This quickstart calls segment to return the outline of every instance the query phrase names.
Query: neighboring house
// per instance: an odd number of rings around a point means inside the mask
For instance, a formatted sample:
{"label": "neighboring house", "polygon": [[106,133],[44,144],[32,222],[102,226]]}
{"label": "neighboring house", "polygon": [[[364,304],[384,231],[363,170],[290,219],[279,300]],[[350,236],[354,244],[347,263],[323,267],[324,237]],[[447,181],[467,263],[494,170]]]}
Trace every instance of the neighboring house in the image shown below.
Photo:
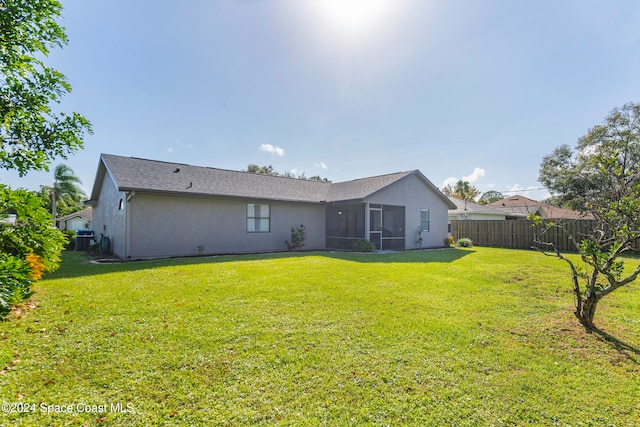
{"label": "neighboring house", "polygon": [[501,220],[526,218],[526,214],[518,212],[514,212],[507,208],[503,209],[498,207],[491,207],[488,205],[482,205],[452,197],[448,197],[450,201],[456,205],[456,209],[449,211],[448,216],[449,220]]}
{"label": "neighboring house", "polygon": [[[102,154],[89,204],[93,207],[93,228],[96,234],[109,236],[113,253],[124,259],[131,259],[209,254],[275,251],[286,249],[285,240],[291,240],[291,229],[306,225],[305,249],[351,249],[356,240],[365,239],[374,242],[378,249],[412,249],[422,247],[442,247],[447,236],[447,211],[456,207],[418,170],[408,171],[338,183],[328,183],[234,171]],[[422,243],[418,243],[418,233],[421,229]]]}
{"label": "neighboring house", "polygon": [[57,218],[57,225],[59,229],[63,231],[68,230],[72,230],[76,231],[81,230],[91,230],[92,214],[92,208],[90,207],[85,208],[85,209]]}
{"label": "neighboring house", "polygon": [[557,207],[541,202],[530,199],[519,195],[506,198],[505,199],[485,205],[490,208],[497,208],[503,211],[509,211],[515,214],[522,214],[526,216],[533,214],[537,215],[544,219],[593,219],[592,215],[588,213],[583,213],[567,209]]}
{"label": "neighboring house", "polygon": [[0,223],[6,224],[9,225],[16,225],[17,221],[17,214],[13,213],[0,213]]}

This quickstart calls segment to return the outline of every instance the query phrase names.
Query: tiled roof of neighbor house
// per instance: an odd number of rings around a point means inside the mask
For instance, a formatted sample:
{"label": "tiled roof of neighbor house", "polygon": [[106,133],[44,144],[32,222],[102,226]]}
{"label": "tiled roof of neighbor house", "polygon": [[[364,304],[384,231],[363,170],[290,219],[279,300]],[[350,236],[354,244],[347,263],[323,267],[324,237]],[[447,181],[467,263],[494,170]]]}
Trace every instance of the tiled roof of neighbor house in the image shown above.
{"label": "tiled roof of neighbor house", "polygon": [[91,207],[87,207],[83,209],[61,217],[57,218],[57,221],[64,221],[77,217],[81,217],[86,219],[90,221],[92,220],[92,209]]}
{"label": "tiled roof of neighbor house", "polygon": [[[439,190],[417,170],[360,179],[338,183],[329,183],[227,170],[136,158],[102,154],[101,162],[113,178],[120,191],[133,191],[238,198],[242,198],[312,203],[331,202],[350,200],[361,200],[406,177],[416,174],[440,194]],[[92,193],[92,200],[97,200],[100,189],[97,178]],[[443,194],[443,199],[450,203]],[[98,178],[101,172],[99,167]]]}
{"label": "tiled roof of neighbor house", "polygon": [[567,209],[560,208],[541,202],[530,199],[519,195],[506,198],[505,199],[488,204],[487,207],[495,207],[508,210],[526,215],[535,214],[545,219],[593,219],[592,215],[579,212]]}
{"label": "tiled roof of neighbor house", "polygon": [[465,212],[469,214],[492,215],[502,215],[516,217],[525,217],[526,215],[518,212],[514,212],[509,209],[505,209],[498,207],[492,207],[489,205],[482,205],[469,201],[465,202],[464,200],[453,197],[448,197],[450,201],[456,205],[456,209],[451,211],[448,215],[453,215]]}

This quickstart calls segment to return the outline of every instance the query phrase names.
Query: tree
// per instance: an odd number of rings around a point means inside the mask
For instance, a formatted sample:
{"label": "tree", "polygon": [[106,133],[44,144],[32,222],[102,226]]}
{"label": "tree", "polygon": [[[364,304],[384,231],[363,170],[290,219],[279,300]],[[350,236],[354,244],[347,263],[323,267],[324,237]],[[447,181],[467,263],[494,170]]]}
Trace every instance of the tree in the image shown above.
{"label": "tree", "polygon": [[[21,303],[34,293],[30,288],[33,281],[39,279],[44,271],[50,271],[56,269],[60,260],[59,255],[66,241],[65,234],[51,226],[51,217],[47,210],[42,206],[42,200],[35,194],[23,189],[14,190],[0,184],[0,318],[5,317],[11,310],[13,305]],[[6,213],[15,214],[15,221],[6,221]]]}
{"label": "tree", "polygon": [[481,197],[479,198],[478,203],[482,205],[484,205],[495,202],[496,201],[502,200],[506,197],[501,193],[499,192],[494,190],[490,190],[490,191],[483,193]]}
{"label": "tree", "polygon": [[590,129],[587,134],[579,139],[575,151],[566,145],[557,148],[542,160],[539,179],[553,195],[571,202],[581,210],[592,214],[595,219],[595,227],[589,235],[572,236],[586,268],[583,272],[569,259],[561,254],[552,242],[544,242],[544,232],[551,227],[562,227],[562,225],[544,222],[538,218],[534,218],[538,231],[536,238],[537,248],[547,254],[549,248],[553,250],[553,255],[568,263],[571,271],[574,291],[576,298],[575,315],[586,328],[592,328],[597,305],[602,298],[619,288],[634,281],[640,273],[640,263],[635,269],[625,270],[623,254],[638,252],[637,241],[640,237],[640,104],[631,103],[615,109],[607,116],[603,123]]}
{"label": "tree", "polygon": [[82,183],[71,168],[64,164],[59,164],[54,170],[54,181],[53,186],[41,186],[40,193],[40,197],[44,200],[46,208],[52,213],[54,225],[58,215],[65,215],[81,209],[84,201],[87,197],[84,191],[77,185]]}
{"label": "tree", "polygon": [[331,181],[327,178],[322,177],[318,175],[316,175],[308,178],[309,181],[314,181],[319,182],[330,183]]}
{"label": "tree", "polygon": [[26,259],[27,255],[34,254],[39,256],[47,270],[53,270],[57,267],[60,260],[59,255],[66,241],[64,234],[51,226],[51,215],[44,207],[41,199],[35,193],[22,189],[14,190],[0,183],[0,213],[13,212],[17,218],[15,224],[0,223],[0,252]]}
{"label": "tree", "polygon": [[454,187],[452,184],[449,184],[443,188],[442,189],[441,191],[447,196],[449,197],[453,197],[455,192]]}
{"label": "tree", "polygon": [[48,56],[50,48],[67,45],[67,39],[64,29],[55,21],[61,17],[62,5],[56,0],[1,0],[0,9],[0,167],[4,169],[16,169],[21,177],[31,170],[48,170],[49,163],[56,157],[65,157],[83,147],[83,134],[92,132],[90,123],[86,118],[75,112],[68,115],[54,110],[54,106],[59,103],[65,94],[71,91],[71,87],[62,73],[45,65],[40,58]]}
{"label": "tree", "polygon": [[265,175],[274,176],[279,176],[280,174],[276,171],[275,170],[272,165],[264,166],[261,167],[255,164],[249,164],[247,168],[247,172]]}
{"label": "tree", "polygon": [[481,193],[477,188],[473,186],[467,181],[459,180],[454,186],[450,184],[448,185],[442,190],[445,195],[467,201],[473,201]]}
{"label": "tree", "polygon": [[296,175],[292,172],[286,170],[284,173],[280,173],[274,169],[272,165],[264,166],[259,166],[255,164],[249,164],[247,168],[246,172],[272,176],[277,176],[297,179],[304,180],[321,182],[328,183],[332,182],[327,178],[320,177],[319,175],[313,176],[308,178],[304,172],[302,174]]}

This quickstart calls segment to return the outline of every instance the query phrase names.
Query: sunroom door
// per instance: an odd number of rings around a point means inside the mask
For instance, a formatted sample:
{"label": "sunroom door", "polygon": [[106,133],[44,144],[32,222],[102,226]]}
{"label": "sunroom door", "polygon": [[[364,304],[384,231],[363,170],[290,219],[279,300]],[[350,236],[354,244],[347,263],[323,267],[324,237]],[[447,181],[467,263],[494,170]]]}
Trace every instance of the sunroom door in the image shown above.
{"label": "sunroom door", "polygon": [[370,224],[369,236],[369,240],[376,245],[376,249],[379,250],[382,248],[382,209],[376,208],[370,208],[369,212],[370,218],[369,224]]}

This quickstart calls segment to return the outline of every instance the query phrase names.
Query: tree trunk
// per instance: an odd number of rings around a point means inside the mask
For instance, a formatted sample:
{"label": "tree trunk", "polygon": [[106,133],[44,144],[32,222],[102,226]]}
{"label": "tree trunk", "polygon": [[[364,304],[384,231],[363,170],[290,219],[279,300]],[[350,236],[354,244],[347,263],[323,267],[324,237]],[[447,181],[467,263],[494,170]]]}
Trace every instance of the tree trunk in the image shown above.
{"label": "tree trunk", "polygon": [[599,300],[595,294],[588,294],[586,298],[582,299],[576,307],[575,315],[579,320],[581,324],[587,328],[593,328],[593,320],[595,315],[597,304]]}
{"label": "tree trunk", "polygon": [[52,191],[51,195],[52,199],[52,224],[54,228],[57,228],[57,196],[55,191]]}

